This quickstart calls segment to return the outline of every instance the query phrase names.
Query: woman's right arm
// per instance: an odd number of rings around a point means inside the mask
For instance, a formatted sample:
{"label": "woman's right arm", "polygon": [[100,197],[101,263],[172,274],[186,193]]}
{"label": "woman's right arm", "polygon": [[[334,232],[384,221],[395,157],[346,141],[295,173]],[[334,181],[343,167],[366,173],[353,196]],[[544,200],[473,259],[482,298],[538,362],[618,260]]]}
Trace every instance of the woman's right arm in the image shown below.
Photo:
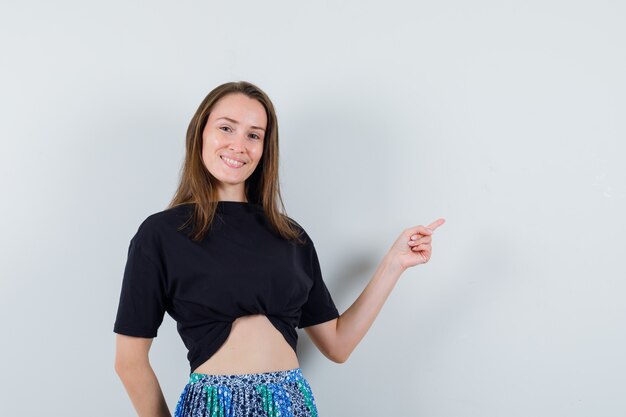
{"label": "woman's right arm", "polygon": [[169,410],[159,383],[149,361],[149,352],[153,339],[116,334],[115,371],[121,380],[139,417],[171,417]]}

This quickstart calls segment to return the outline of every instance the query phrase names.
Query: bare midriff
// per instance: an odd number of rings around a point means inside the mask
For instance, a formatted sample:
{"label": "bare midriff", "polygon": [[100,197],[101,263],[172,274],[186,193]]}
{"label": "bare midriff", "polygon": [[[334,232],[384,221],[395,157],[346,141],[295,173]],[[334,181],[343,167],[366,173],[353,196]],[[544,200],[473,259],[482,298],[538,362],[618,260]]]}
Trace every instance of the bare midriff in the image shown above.
{"label": "bare midriff", "polygon": [[231,330],[227,339],[224,343],[212,356],[193,371],[194,373],[211,374],[236,374],[270,372],[294,369],[299,367],[298,359],[294,351],[284,337],[265,315],[260,314],[239,317],[233,321]]}

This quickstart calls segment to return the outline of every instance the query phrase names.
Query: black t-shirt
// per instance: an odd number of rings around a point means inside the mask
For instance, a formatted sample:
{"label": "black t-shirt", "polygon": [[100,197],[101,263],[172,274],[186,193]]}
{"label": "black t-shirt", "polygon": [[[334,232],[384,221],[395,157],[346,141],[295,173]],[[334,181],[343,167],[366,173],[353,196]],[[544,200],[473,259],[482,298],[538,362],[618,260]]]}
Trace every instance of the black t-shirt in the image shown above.
{"label": "black t-shirt", "polygon": [[339,318],[339,313],[323,280],[315,248],[307,233],[298,225],[306,241],[304,245],[284,239],[272,230],[261,206],[253,203],[230,201],[219,201],[212,227],[201,242],[195,242],[186,235],[191,226],[178,230],[192,214],[192,204],[183,204],[148,216],[141,224],[130,242],[121,288],[118,309],[113,331],[120,334],[149,338],[156,337],[166,311],[177,323],[177,330],[188,351],[190,373],[214,354],[227,339],[233,320],[244,315],[265,314],[269,320],[283,335],[295,352],[298,336],[295,327],[302,328]]}

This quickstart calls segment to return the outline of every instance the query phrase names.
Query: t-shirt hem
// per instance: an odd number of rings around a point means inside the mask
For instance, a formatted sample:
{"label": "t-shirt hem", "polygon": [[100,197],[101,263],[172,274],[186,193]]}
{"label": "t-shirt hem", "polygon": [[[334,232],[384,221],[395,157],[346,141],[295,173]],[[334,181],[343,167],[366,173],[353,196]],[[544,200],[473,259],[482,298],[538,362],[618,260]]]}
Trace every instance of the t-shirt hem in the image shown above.
{"label": "t-shirt hem", "polygon": [[296,327],[300,329],[308,327],[326,322],[334,319],[340,316],[339,312],[335,309],[324,314],[316,316],[316,318],[312,320],[302,322]]}
{"label": "t-shirt hem", "polygon": [[234,320],[230,321],[226,331],[222,332],[218,337],[214,339],[212,343],[205,348],[201,353],[197,355],[193,362],[190,361],[189,368],[189,374],[191,375],[194,369],[195,369],[201,365],[216,353],[219,349],[225,342],[228,338],[232,329],[232,325]]}
{"label": "t-shirt hem", "polygon": [[149,338],[154,338],[158,335],[156,331],[148,331],[148,330],[129,327],[123,326],[114,326],[113,331],[118,334],[121,334],[129,336]]}

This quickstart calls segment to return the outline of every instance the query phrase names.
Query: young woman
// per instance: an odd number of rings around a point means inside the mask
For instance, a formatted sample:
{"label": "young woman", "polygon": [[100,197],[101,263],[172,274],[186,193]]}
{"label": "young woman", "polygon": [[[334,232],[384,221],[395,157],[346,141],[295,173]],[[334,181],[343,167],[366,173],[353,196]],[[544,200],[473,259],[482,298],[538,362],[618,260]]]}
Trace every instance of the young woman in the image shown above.
{"label": "young woman", "polygon": [[191,375],[176,404],[175,416],[211,416],[240,417],[261,416],[306,417],[318,416],[313,393],[300,368],[296,352],[297,328],[303,328],[323,355],[337,363],[344,363],[369,329],[401,274],[408,268],[429,261],[431,254],[432,232],[445,221],[440,219],[426,227],[419,225],[405,229],[384,257],[371,280],[357,300],[340,315],[324,282],[315,248],[306,231],[285,213],[279,188],[278,171],[278,126],[273,104],[265,93],[253,84],[244,81],[221,84],[207,95],[189,124],[186,141],[186,156],[178,189],[168,208],[145,218],[130,242],[115,324],[116,342],[115,370],[122,381],[139,416],[170,416],[162,391],[149,362],[148,352],[166,311],[177,323],[177,329],[188,351]]}

